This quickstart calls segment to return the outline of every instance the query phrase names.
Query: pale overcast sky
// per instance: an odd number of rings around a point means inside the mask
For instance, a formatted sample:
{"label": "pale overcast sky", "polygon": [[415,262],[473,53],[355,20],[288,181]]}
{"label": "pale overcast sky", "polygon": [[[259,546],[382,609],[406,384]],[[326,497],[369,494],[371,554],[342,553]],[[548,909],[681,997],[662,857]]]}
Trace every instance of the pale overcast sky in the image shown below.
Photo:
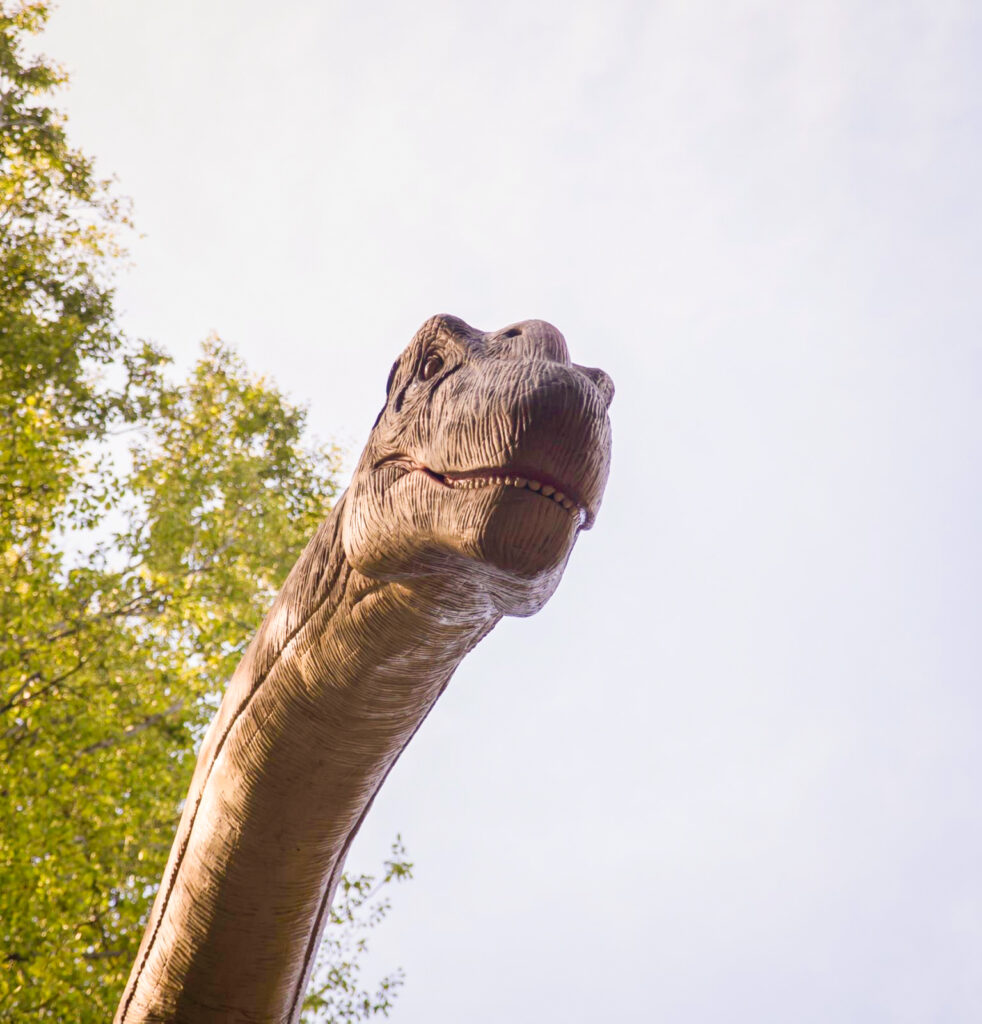
{"label": "pale overcast sky", "polygon": [[427,315],[446,310],[485,330],[537,316],[561,327],[578,362],[605,367],[615,379],[614,462],[605,508],[578,546],[557,596],[537,618],[505,622],[468,660],[381,793],[350,862],[370,869],[401,830],[418,868],[374,942],[381,967],[403,964],[409,980],[392,1019],[399,1024],[655,1021],[673,1024],[982,1021],[980,490],[980,239],[982,7],[948,0],[577,2],[310,3],[299,0],[63,0],[44,44],[73,74],[66,100],[74,138],[133,199],[141,239],[120,294],[128,329],[164,343],[185,367],[212,328],[310,410],[315,431],[358,451],[378,410],[389,365]]}

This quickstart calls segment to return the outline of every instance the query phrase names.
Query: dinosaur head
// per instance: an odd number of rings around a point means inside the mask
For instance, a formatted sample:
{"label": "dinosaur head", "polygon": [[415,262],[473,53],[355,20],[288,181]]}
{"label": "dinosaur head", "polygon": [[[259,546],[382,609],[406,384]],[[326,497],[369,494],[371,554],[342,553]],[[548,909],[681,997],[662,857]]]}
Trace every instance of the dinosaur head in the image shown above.
{"label": "dinosaur head", "polygon": [[386,399],[354,475],[345,503],[343,535],[346,556],[353,567],[367,576],[387,580],[438,574],[469,593],[480,587],[502,614],[532,614],[554,591],[579,531],[593,525],[608,475],[611,441],[608,411],[614,385],[603,371],[572,364],[562,334],[548,323],[534,319],[486,334],[449,315],[428,319],[394,365],[389,376]]}

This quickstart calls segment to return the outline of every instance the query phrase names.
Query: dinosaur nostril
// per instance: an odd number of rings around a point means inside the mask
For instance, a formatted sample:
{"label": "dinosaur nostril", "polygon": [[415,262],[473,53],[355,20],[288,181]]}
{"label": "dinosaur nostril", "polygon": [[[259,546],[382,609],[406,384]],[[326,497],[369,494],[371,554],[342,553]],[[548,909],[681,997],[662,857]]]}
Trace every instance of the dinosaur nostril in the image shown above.
{"label": "dinosaur nostril", "polygon": [[545,321],[532,319],[518,322],[487,335],[487,343],[496,353],[511,358],[522,358],[540,361],[553,361],[568,365],[570,361],[568,351],[562,335],[555,327]]}

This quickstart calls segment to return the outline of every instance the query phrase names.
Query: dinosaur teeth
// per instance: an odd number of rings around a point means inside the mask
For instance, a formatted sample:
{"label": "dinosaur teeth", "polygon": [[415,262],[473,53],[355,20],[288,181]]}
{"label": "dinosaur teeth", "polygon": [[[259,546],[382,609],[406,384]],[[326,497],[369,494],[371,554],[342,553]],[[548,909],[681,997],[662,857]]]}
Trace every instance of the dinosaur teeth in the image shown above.
{"label": "dinosaur teeth", "polygon": [[568,510],[575,510],[582,522],[584,511],[573,500],[552,486],[533,479],[512,475],[496,475],[456,478],[448,475],[441,478],[450,487],[458,489],[474,489],[492,486],[508,486],[540,493]]}

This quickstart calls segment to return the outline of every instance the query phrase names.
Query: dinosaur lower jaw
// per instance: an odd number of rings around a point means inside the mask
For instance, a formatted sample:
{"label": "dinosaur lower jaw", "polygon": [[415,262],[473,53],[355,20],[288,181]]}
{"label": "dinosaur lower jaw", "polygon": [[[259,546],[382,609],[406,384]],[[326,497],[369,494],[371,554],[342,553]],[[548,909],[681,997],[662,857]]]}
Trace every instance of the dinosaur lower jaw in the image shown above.
{"label": "dinosaur lower jaw", "polygon": [[506,487],[529,491],[558,505],[571,514],[577,521],[578,526],[584,526],[590,519],[587,509],[570,494],[570,488],[540,474],[534,475],[519,468],[505,467],[483,468],[462,473],[444,474],[438,473],[422,465],[414,465],[413,470],[421,472],[441,485],[456,490],[473,490],[494,487]]}

